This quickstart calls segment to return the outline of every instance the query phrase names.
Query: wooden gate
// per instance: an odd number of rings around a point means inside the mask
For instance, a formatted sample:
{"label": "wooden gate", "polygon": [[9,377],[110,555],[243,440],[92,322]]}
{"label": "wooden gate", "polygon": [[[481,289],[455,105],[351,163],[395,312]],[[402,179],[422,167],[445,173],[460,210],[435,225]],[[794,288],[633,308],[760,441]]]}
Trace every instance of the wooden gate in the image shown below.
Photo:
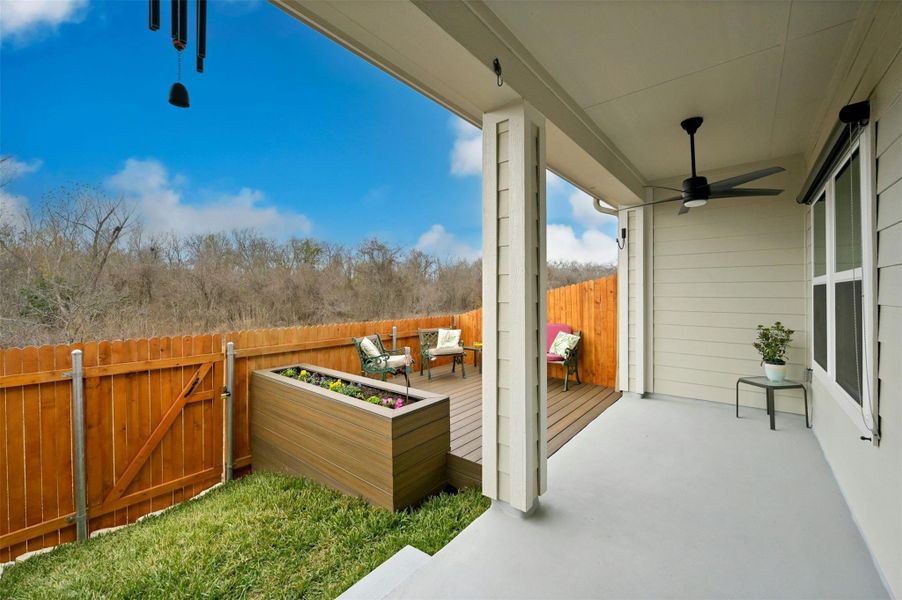
{"label": "wooden gate", "polygon": [[131,523],[143,515],[183,501],[221,480],[223,471],[223,406],[220,398],[223,382],[223,358],[220,335],[193,336],[89,343],[81,345],[0,350],[0,472],[6,472],[0,503],[0,561],[9,560],[23,553],[75,539],[72,446],[71,350],[82,349],[84,359],[84,414],[86,481],[89,531]]}

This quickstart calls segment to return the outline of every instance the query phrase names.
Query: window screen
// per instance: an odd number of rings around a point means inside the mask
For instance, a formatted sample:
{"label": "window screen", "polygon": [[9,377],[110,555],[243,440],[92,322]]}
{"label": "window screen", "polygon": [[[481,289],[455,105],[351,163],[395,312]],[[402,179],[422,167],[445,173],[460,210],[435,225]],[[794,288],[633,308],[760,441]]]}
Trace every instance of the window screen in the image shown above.
{"label": "window screen", "polygon": [[826,254],[826,196],[822,195],[818,200],[813,207],[813,229],[812,234],[813,240],[813,250],[814,272],[814,277],[825,275],[827,263]]}
{"label": "window screen", "polygon": [[860,169],[858,152],[856,151],[835,177],[835,272],[841,272],[861,266],[861,216],[860,193]]}
{"label": "window screen", "polygon": [[813,343],[814,359],[825,371],[828,369],[827,362],[827,288],[826,284],[813,285]]}
{"label": "window screen", "polygon": [[862,346],[862,324],[861,281],[848,281],[835,284],[835,363],[836,381],[857,403],[861,404],[860,388],[861,384]]}

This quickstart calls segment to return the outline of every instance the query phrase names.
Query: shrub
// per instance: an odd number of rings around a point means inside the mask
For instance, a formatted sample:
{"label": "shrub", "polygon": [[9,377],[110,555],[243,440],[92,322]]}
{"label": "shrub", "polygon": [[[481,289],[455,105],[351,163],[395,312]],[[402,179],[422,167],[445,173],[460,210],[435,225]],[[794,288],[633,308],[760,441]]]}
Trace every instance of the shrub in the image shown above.
{"label": "shrub", "polygon": [[784,327],[778,320],[772,327],[766,327],[759,324],[757,327],[757,340],[754,344],[755,349],[761,354],[762,362],[772,364],[780,365],[785,364],[785,357],[787,348],[795,331]]}

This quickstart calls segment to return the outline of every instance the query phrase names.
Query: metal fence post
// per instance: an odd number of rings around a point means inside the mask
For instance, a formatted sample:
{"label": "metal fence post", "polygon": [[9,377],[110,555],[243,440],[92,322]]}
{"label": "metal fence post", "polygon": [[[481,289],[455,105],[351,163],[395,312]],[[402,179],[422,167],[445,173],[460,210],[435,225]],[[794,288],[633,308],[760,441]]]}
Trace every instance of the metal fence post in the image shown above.
{"label": "metal fence post", "polygon": [[74,520],[76,524],[78,541],[86,540],[88,536],[88,526],[86,492],[85,448],[84,403],[83,370],[83,356],[81,350],[73,350],[71,354],[72,358],[72,422],[74,463],[73,468],[75,500],[75,513]]}
{"label": "metal fence post", "polygon": [[234,382],[234,361],[235,355],[233,342],[228,342],[226,349],[226,373],[227,377],[226,416],[226,429],[225,442],[226,446],[225,457],[225,477],[226,481],[232,480],[233,476],[233,404],[234,392],[233,388]]}
{"label": "metal fence post", "polygon": [[397,326],[393,324],[392,329],[392,350],[396,350],[397,348]]}

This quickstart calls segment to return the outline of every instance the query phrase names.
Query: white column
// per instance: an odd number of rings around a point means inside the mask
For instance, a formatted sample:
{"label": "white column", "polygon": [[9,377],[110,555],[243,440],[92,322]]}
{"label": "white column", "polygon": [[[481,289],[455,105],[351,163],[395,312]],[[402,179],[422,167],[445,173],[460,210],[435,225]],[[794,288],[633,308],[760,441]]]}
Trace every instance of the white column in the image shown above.
{"label": "white column", "polygon": [[537,497],[545,491],[547,456],[546,278],[545,137],[544,117],[524,101],[484,114],[483,121],[483,428],[483,494],[528,514],[536,505]]}

